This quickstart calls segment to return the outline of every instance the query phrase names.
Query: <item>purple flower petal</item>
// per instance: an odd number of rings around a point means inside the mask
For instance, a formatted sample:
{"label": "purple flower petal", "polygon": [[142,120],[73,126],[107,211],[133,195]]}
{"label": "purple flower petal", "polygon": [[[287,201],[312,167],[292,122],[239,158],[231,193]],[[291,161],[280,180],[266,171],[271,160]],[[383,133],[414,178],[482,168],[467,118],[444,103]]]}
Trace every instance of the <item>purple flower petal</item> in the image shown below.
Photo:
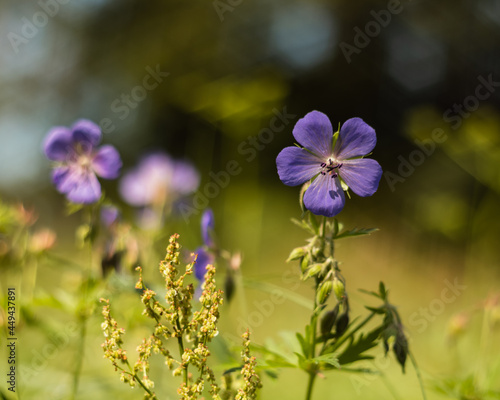
{"label": "purple flower petal", "polygon": [[44,141],[43,147],[45,155],[49,160],[56,161],[63,161],[67,159],[69,153],[72,146],[72,134],[70,130],[65,127],[58,126],[52,128],[48,133]]}
{"label": "purple flower petal", "polygon": [[329,175],[319,175],[312,183],[306,191],[304,195],[304,206],[314,214],[329,217],[337,215],[343,209],[345,202],[345,197],[340,182],[338,178],[333,178]]}
{"label": "purple flower petal", "polygon": [[151,196],[149,192],[146,188],[142,179],[142,177],[139,171],[131,171],[126,174],[121,180],[119,186],[119,190],[121,195],[126,202],[131,205],[136,206],[143,206],[150,203],[151,199]]}
{"label": "purple flower petal", "polygon": [[199,280],[197,281],[203,282],[206,271],[206,267],[210,264],[214,264],[214,258],[212,254],[206,251],[203,247],[200,247],[194,252],[198,255],[194,264],[194,271],[195,277]]}
{"label": "purple flower petal", "polygon": [[73,138],[75,142],[88,142],[92,147],[97,145],[100,141],[102,135],[100,127],[92,121],[84,119],[80,119],[72,127]]}
{"label": "purple flower petal", "polygon": [[312,111],[297,122],[293,130],[293,135],[299,144],[322,158],[326,158],[332,154],[332,147],[333,129],[330,121],[326,115],[318,111]]}
{"label": "purple flower petal", "polygon": [[119,219],[120,213],[120,212],[117,207],[110,205],[104,205],[106,206],[102,206],[100,214],[101,221],[103,222],[105,226],[110,227],[113,223]]}
{"label": "purple flower petal", "polygon": [[211,232],[213,231],[215,222],[214,217],[213,211],[210,209],[206,209],[202,215],[201,222],[201,227],[202,237],[204,242],[206,246],[211,247],[215,244],[214,243],[211,237]]}
{"label": "purple flower petal", "polygon": [[197,171],[192,164],[186,161],[176,161],[174,164],[171,186],[174,191],[182,195],[186,195],[191,193],[195,191],[198,187],[200,182],[200,177]]}
{"label": "purple flower petal", "polygon": [[174,169],[174,163],[170,157],[163,153],[158,152],[149,154],[141,158],[138,166],[131,171],[125,174],[120,183],[120,192],[124,200],[131,205],[136,206],[144,206],[164,202],[170,188],[169,185],[171,181]]}
{"label": "purple flower petal", "polygon": [[118,177],[122,164],[120,156],[116,148],[110,145],[106,145],[101,147],[100,147],[93,159],[92,166],[97,175],[103,178],[108,179],[114,179]]}
{"label": "purple flower petal", "polygon": [[62,167],[57,167],[53,169],[52,174],[52,180],[58,191],[62,193],[66,193],[66,192],[62,190],[65,181],[70,169],[68,166],[60,166]]}
{"label": "purple flower petal", "polygon": [[358,195],[364,197],[373,195],[377,189],[382,175],[382,169],[377,161],[367,158],[369,159],[356,159],[343,161],[343,165],[339,172],[340,175],[347,185]]}
{"label": "purple flower petal", "polygon": [[86,171],[76,167],[67,166],[65,167],[59,167],[54,169],[52,175],[53,181],[58,191],[66,195],[69,200],[75,203],[82,204],[90,204],[96,202],[101,196],[101,188],[96,176],[93,172]]}
{"label": "purple flower petal", "polygon": [[279,178],[285,185],[292,186],[297,186],[309,180],[320,171],[322,160],[304,149],[296,147],[285,147],[278,155],[276,160]]}
{"label": "purple flower petal", "polygon": [[95,174],[84,174],[81,178],[76,186],[70,191],[65,195],[69,200],[75,203],[82,204],[91,204],[96,202],[100,199],[101,195],[101,187],[99,182]]}
{"label": "purple flower petal", "polygon": [[339,137],[336,143],[334,151],[334,156],[339,160],[343,160],[366,155],[372,151],[376,144],[376,134],[374,129],[363,121],[361,118],[351,118],[343,124],[340,130]]}

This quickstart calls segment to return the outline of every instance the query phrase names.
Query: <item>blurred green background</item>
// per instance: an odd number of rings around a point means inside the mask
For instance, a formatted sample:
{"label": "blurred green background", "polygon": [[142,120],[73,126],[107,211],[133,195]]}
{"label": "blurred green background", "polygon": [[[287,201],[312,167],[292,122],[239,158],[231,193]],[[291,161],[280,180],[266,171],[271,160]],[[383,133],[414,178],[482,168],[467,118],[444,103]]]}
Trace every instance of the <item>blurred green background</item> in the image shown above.
{"label": "blurred green background", "polygon": [[[50,166],[41,151],[41,142],[51,125],[70,125],[81,117],[102,124],[105,142],[114,144],[122,155],[125,170],[133,166],[143,153],[157,148],[194,163],[202,176],[200,191],[234,159],[242,168],[208,203],[216,214],[216,231],[223,247],[243,252],[242,272],[249,278],[262,279],[290,289],[282,274],[293,266],[284,263],[291,248],[302,244],[306,236],[289,222],[291,217],[300,217],[297,188],[285,187],[278,179],[274,160],[280,149],[293,143],[291,132],[296,121],[312,109],[327,113],[334,126],[352,117],[360,117],[376,129],[378,142],[372,156],[380,162],[385,173],[373,198],[352,197],[339,217],[347,227],[377,227],[381,230],[370,237],[342,242],[337,253],[358,313],[365,299],[356,288],[375,289],[380,279],[385,282],[405,319],[412,346],[430,388],[434,379],[462,376],[482,353],[477,351],[477,332],[470,328],[471,339],[460,348],[465,361],[447,345],[448,319],[459,311],[481,308],[486,297],[499,292],[500,192],[500,0],[426,1],[276,1],[242,0],[187,1],[88,0],[27,2],[5,0],[0,5],[0,197],[5,201],[22,201],[40,214],[38,224],[55,227],[59,238],[56,249],[64,254],[71,247],[78,216],[62,219],[64,200],[50,185]],[[402,376],[393,361],[383,368],[387,377],[365,377],[358,386],[342,371],[318,383],[317,399],[356,398],[420,398],[417,379],[411,368]],[[98,316],[84,367],[81,398],[108,399],[112,393],[135,398],[101,357]],[[287,301],[253,333],[257,342],[270,335],[278,342],[280,330],[301,330],[308,318],[308,310]],[[24,388],[29,393],[65,393],[67,366],[55,359]],[[301,398],[306,385],[299,372],[284,371],[279,381],[266,380],[262,398]],[[171,228],[185,235],[188,249],[199,245],[199,214],[187,219],[178,218]],[[452,302],[437,307],[447,282],[457,282],[468,287]],[[43,290],[65,288],[64,277],[54,285],[49,265],[38,272]],[[284,127],[258,139],[260,131],[271,128],[274,115],[285,112],[290,115]],[[238,323],[239,309],[234,304],[228,305],[228,328]],[[259,290],[247,290],[249,313],[263,295]],[[105,191],[120,203],[116,182],[104,182]],[[305,296],[312,295],[307,283],[296,291]],[[431,391],[428,398],[451,398]],[[43,347],[44,339],[33,334],[34,342]],[[430,318],[423,316],[422,308],[430,308]],[[26,359],[30,359],[28,347],[24,347]],[[500,371],[497,360],[492,371]]]}

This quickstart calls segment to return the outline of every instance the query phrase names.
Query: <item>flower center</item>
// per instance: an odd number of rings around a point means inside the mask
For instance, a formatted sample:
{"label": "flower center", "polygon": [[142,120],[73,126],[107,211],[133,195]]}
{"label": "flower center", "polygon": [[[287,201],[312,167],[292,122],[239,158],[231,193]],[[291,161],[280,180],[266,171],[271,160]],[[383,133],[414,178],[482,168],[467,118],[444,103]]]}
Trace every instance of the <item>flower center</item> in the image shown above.
{"label": "flower center", "polygon": [[78,143],[73,147],[71,157],[71,164],[78,166],[79,170],[83,173],[87,173],[92,170],[92,164],[94,155],[92,147],[88,144],[84,142],[85,143]]}
{"label": "flower center", "polygon": [[321,168],[323,169],[319,172],[323,175],[329,175],[333,178],[337,177],[338,175],[338,171],[342,166],[343,164],[332,160],[330,157],[327,162],[325,162],[321,163]]}

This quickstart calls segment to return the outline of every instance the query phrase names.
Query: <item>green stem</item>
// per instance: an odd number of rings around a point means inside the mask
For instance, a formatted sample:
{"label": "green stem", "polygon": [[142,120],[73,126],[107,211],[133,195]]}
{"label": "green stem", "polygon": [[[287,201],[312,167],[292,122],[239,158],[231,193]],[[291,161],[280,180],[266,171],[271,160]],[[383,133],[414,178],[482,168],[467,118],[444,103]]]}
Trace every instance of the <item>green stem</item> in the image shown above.
{"label": "green stem", "polygon": [[[181,360],[184,353],[184,348],[182,336],[182,332],[179,320],[177,318],[176,325],[180,336],[177,337],[179,349]],[[183,370],[183,379],[186,386],[188,386],[188,367],[187,364]]]}
{"label": "green stem", "polygon": [[416,372],[420,387],[423,399],[426,400],[427,400],[424,383],[421,374],[420,369],[419,369],[415,358],[414,357],[412,352],[409,352],[408,354]]}
{"label": "green stem", "polygon": [[[87,330],[87,321],[89,317],[89,312],[87,302],[88,295],[90,291],[90,284],[92,265],[93,238],[88,239],[88,265],[83,277],[81,300],[79,307],[77,311],[80,324],[80,332],[76,358],[75,363],[75,368],[73,376],[72,390],[70,399],[74,400],[77,395],[84,357],[85,347],[85,341]],[[93,208],[87,208],[87,216],[90,229],[93,229]]]}
{"label": "green stem", "polygon": [[306,397],[306,400],[311,400],[312,398],[312,393],[315,380],[316,376],[317,376],[315,372],[311,372],[309,375],[309,379]]}
{"label": "green stem", "polygon": [[77,357],[75,363],[75,370],[73,375],[73,379],[71,399],[74,400],[76,397],[78,390],[80,376],[83,364],[84,353],[85,349],[85,340],[87,328],[86,326],[87,318],[86,314],[80,317],[80,329],[79,341],[77,351]]}

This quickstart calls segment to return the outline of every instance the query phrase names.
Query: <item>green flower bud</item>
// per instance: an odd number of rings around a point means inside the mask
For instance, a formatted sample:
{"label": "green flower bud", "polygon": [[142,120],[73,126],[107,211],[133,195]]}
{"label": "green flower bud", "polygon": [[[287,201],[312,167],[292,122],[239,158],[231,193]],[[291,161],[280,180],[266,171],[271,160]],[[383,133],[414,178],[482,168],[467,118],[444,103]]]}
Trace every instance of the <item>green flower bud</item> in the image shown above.
{"label": "green flower bud", "polygon": [[303,274],[302,277],[303,280],[306,280],[317,275],[322,271],[323,265],[324,264],[313,264],[309,266]]}
{"label": "green flower bud", "polygon": [[311,261],[311,259],[309,253],[305,253],[307,254],[301,259],[300,264],[302,273],[304,273],[307,269]]}
{"label": "green flower bud", "polygon": [[344,299],[345,295],[345,288],[344,284],[341,280],[336,277],[334,277],[333,282],[333,289],[336,297],[338,301],[342,301]]}
{"label": "green flower bud", "polygon": [[287,262],[297,260],[305,256],[307,253],[306,249],[303,247],[298,247],[294,249],[293,249],[288,258],[286,261]]}
{"label": "green flower bud", "polygon": [[327,300],[331,293],[333,287],[333,283],[331,280],[327,280],[322,283],[318,288],[316,300],[318,305],[324,304]]}

